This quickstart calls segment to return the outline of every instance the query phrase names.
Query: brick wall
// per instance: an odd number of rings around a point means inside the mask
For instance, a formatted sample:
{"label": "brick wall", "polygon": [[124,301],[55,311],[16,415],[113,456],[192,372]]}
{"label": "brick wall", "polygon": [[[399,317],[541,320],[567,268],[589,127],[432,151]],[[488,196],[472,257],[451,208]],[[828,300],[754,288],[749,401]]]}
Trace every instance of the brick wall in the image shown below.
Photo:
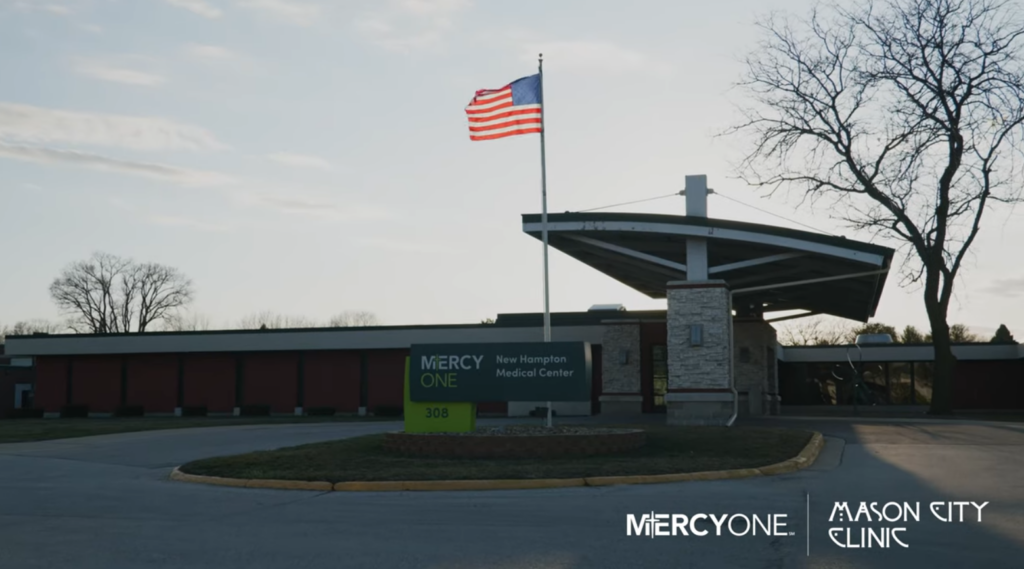
{"label": "brick wall", "polygon": [[[602,392],[610,394],[639,394],[641,390],[641,362],[642,358],[640,324],[636,322],[622,323],[605,323],[602,337],[601,352],[601,370]],[[628,363],[622,364],[620,358],[623,350],[628,351]]]}
{"label": "brick wall", "polygon": [[[668,345],[669,389],[726,389],[730,387],[730,376],[733,355],[731,349],[731,317],[728,289],[713,282],[703,285],[697,283],[671,286],[668,291]],[[690,327],[693,323],[703,325],[703,345],[696,347],[690,346]]]}
{"label": "brick wall", "polygon": [[126,404],[132,406],[141,405],[146,413],[173,413],[177,405],[179,357],[173,354],[126,355],[127,381]]}

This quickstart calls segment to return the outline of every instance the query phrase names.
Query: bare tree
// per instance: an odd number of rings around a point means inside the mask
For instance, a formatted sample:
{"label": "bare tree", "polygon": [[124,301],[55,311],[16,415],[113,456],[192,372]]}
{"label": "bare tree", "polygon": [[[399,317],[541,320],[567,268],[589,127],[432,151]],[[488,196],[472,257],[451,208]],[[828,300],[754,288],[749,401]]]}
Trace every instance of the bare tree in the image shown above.
{"label": "bare tree", "polygon": [[176,269],[153,263],[139,264],[131,260],[104,253],[95,253],[90,259],[73,263],[65,268],[50,286],[50,294],[57,305],[69,318],[69,327],[76,332],[103,333],[143,332],[153,323],[166,317],[174,311],[190,303],[194,295],[191,281]]}
{"label": "bare tree", "polygon": [[926,339],[925,335],[913,325],[906,325],[900,335],[900,342],[904,344],[921,344],[930,341],[930,337]]}
{"label": "bare tree", "polygon": [[812,317],[780,325],[778,331],[780,343],[784,345],[799,346],[841,345],[846,343],[852,330],[851,325],[839,319],[833,318]]}
{"label": "bare tree", "polygon": [[827,198],[839,219],[899,243],[908,260],[904,267],[905,283],[921,283],[934,344],[936,361],[931,413],[952,413],[952,377],[956,361],[952,353],[947,315],[954,284],[964,259],[981,226],[982,215],[995,202],[1019,202],[1024,114],[1024,64],[1021,57],[1024,27],[1013,3],[1001,0],[867,0],[850,9],[837,6],[814,11],[807,20],[767,19],[760,23],[764,40],[746,60],[745,87],[754,103],[745,109],[745,120],[729,132],[751,135],[755,144],[740,167],[744,180],[773,190],[784,187],[800,190],[807,199]]}
{"label": "bare tree", "polygon": [[[137,331],[144,331],[150,323],[175,315],[177,310],[191,303],[193,296],[191,282],[176,269],[155,263],[146,263],[133,266],[126,281],[125,290],[133,290],[132,296],[137,299]],[[126,326],[123,331],[129,331]]]}
{"label": "bare tree", "polygon": [[969,327],[963,324],[954,324],[950,326],[950,341],[954,343],[977,343],[982,341],[981,337],[970,330]]}
{"label": "bare tree", "polygon": [[67,330],[67,326],[63,323],[53,322],[43,319],[31,319],[17,322],[12,326],[0,325],[0,343],[4,343],[6,336],[15,336],[30,335],[38,333],[56,334]]}
{"label": "bare tree", "polygon": [[211,326],[209,318],[202,314],[191,312],[176,312],[165,317],[163,323],[162,330],[167,331],[202,331],[209,330]]}
{"label": "bare tree", "polygon": [[853,329],[848,336],[848,343],[855,343],[857,336],[864,334],[887,334],[897,343],[901,341],[900,337],[894,326],[879,322],[870,322],[861,325]]}
{"label": "bare tree", "polygon": [[248,315],[239,320],[237,324],[237,328],[251,330],[264,328],[269,329],[300,328],[310,328],[321,327],[316,321],[303,316],[291,316],[279,314],[270,310],[266,310]]}
{"label": "bare tree", "polygon": [[374,313],[366,311],[345,311],[334,316],[330,319],[328,325],[331,327],[351,327],[377,326],[382,325],[378,317]]}

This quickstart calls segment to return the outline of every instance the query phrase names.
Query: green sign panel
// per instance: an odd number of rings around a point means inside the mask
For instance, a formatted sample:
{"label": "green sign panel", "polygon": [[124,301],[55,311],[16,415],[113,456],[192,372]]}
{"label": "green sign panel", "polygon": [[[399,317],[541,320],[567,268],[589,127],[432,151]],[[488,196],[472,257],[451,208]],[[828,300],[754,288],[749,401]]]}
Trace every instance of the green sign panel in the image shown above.
{"label": "green sign panel", "polygon": [[475,430],[476,410],[476,404],[468,402],[415,402],[410,400],[409,381],[409,360],[407,357],[405,372],[404,403],[404,413],[405,433],[457,432],[471,432]]}
{"label": "green sign panel", "polygon": [[412,345],[410,352],[409,393],[412,401],[458,401],[485,402],[508,401],[588,401],[591,397],[591,351],[588,342],[547,342],[543,343],[436,344]]}

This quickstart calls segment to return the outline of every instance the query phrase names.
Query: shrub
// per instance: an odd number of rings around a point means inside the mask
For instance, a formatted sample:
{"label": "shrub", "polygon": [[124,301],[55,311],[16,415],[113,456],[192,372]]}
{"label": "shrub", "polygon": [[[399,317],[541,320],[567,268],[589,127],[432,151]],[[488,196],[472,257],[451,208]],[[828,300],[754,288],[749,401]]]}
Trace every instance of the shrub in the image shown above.
{"label": "shrub", "polygon": [[44,418],[44,409],[36,409],[20,408],[18,409],[10,409],[6,416],[13,419],[22,418]]}
{"label": "shrub", "polygon": [[208,414],[206,406],[187,406],[181,408],[181,416],[189,417],[206,416]]}
{"label": "shrub", "polygon": [[114,417],[139,417],[144,416],[144,407],[140,405],[123,405],[117,407],[114,412]]}
{"label": "shrub", "polygon": [[306,416],[332,416],[336,414],[336,409],[333,407],[313,407],[304,409]]}
{"label": "shrub", "polygon": [[60,418],[81,418],[88,417],[89,413],[89,409],[88,405],[68,405],[62,407],[60,411]]}
{"label": "shrub", "polygon": [[240,407],[240,416],[246,417],[259,416],[269,416],[271,413],[271,407],[268,405],[244,405]]}
{"label": "shrub", "polygon": [[374,410],[374,415],[384,417],[399,417],[403,415],[403,409],[401,406],[385,405],[379,405]]}

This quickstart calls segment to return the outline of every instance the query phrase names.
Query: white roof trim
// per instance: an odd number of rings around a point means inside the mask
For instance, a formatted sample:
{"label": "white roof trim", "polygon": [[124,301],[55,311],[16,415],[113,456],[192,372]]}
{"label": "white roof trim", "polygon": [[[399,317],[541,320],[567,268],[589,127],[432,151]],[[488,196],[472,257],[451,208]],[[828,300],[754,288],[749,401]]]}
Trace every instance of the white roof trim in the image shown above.
{"label": "white roof trim", "polygon": [[[112,336],[69,336],[57,338],[37,337],[7,338],[7,357],[24,356],[160,353],[241,352],[388,349],[408,349],[412,344],[436,343],[541,342],[543,338],[543,327],[521,327],[487,326],[485,327],[394,329],[314,330],[297,332],[269,331],[231,333],[135,334]],[[600,325],[555,327],[552,332],[553,341],[582,341],[601,344],[604,327]]]}
{"label": "white roof trim", "polygon": [[[700,225],[688,225],[669,223],[637,222],[626,221],[575,221],[571,222],[547,222],[547,232],[570,231],[620,231],[667,234],[722,239],[765,244],[856,261],[880,267],[885,265],[884,256],[820,243],[756,232],[711,227]],[[543,223],[523,223],[523,229],[527,232],[538,232],[543,230]]]}

